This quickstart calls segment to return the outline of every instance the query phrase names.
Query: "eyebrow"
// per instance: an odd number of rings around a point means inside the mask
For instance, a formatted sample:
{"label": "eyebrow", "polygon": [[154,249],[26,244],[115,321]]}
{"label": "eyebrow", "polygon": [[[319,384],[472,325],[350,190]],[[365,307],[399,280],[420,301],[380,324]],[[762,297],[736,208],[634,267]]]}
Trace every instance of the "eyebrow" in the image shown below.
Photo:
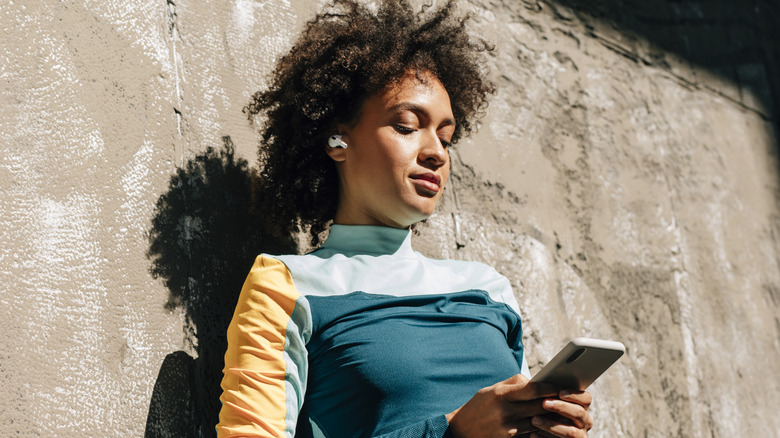
{"label": "eyebrow", "polygon": [[[390,107],[391,111],[403,110],[407,110],[416,113],[421,113],[430,119],[430,115],[428,111],[422,107],[414,103],[408,102],[402,102]],[[445,118],[440,126],[447,126],[457,124],[453,118]]]}

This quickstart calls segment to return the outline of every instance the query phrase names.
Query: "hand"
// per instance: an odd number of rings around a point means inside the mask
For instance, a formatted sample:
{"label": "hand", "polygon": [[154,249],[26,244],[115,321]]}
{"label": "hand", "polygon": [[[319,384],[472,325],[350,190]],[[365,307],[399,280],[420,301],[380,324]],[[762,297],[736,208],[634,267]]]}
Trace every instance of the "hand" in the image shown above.
{"label": "hand", "polygon": [[559,392],[559,399],[544,399],[542,405],[550,414],[534,416],[531,423],[540,430],[530,434],[529,438],[557,437],[576,438],[587,437],[587,431],[592,428],[593,422],[588,412],[592,399],[591,395],[585,391],[569,390]]}
{"label": "hand", "polygon": [[[528,379],[519,374],[506,380],[480,390],[465,404],[446,416],[455,438],[507,438],[535,431],[541,428],[532,424],[532,418],[542,418],[545,425],[548,418],[542,414],[553,415],[549,413],[561,414],[559,406],[555,406],[555,410],[546,409],[542,405],[546,397],[554,397],[558,395],[558,388],[553,385],[542,383],[530,383]],[[567,404],[566,414],[572,410]]]}

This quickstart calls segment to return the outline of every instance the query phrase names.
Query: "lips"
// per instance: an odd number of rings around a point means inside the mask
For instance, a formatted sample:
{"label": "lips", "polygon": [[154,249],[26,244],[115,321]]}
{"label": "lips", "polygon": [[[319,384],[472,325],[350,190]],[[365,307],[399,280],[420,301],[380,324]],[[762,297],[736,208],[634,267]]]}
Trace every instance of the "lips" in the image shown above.
{"label": "lips", "polygon": [[424,173],[422,174],[412,175],[411,178],[419,185],[431,191],[435,192],[439,192],[441,182],[441,178],[437,175],[433,173]]}

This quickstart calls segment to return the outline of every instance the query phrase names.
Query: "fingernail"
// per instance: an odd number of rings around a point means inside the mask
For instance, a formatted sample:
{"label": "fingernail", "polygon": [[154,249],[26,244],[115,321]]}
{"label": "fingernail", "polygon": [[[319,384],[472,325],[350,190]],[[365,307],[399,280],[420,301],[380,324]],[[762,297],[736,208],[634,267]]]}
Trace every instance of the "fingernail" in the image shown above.
{"label": "fingernail", "polygon": [[538,416],[534,416],[531,421],[534,426],[540,426],[542,422],[542,419]]}
{"label": "fingernail", "polygon": [[543,401],[543,407],[546,408],[553,408],[555,405],[555,401],[553,400],[547,400]]}

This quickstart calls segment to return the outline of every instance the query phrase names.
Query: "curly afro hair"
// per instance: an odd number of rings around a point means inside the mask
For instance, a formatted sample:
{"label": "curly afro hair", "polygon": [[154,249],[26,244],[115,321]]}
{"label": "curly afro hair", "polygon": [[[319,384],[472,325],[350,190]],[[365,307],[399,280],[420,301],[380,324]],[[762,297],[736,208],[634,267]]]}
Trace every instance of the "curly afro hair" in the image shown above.
{"label": "curly afro hair", "polygon": [[467,18],[454,16],[454,0],[434,10],[416,12],[407,1],[383,0],[375,12],[353,0],[334,0],[330,8],[307,23],[305,30],[290,52],[278,61],[268,89],[256,92],[245,109],[250,119],[261,125],[259,196],[258,202],[265,218],[281,230],[297,231],[308,226],[314,247],[319,244],[321,234],[333,219],[338,202],[339,182],[335,164],[325,152],[328,137],[336,132],[337,125],[356,123],[365,99],[396,82],[406,73],[428,71],[440,80],[449,94],[456,123],[453,141],[472,131],[475,119],[484,113],[488,95],[494,92],[494,85],[484,78],[482,63],[485,51],[493,50],[487,43],[470,39],[465,27]]}

